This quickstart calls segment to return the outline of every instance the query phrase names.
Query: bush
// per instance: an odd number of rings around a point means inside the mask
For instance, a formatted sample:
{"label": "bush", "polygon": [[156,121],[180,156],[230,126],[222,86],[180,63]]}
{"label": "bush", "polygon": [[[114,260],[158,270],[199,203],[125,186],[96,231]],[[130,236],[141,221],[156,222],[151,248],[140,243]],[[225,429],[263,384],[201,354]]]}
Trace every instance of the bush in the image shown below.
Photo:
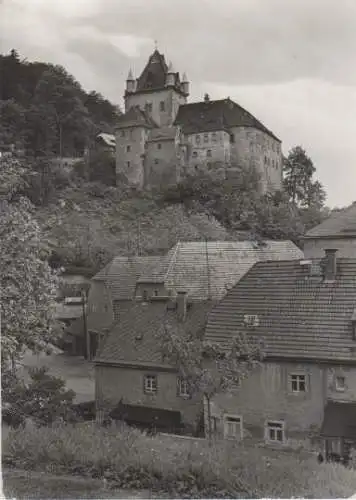
{"label": "bush", "polygon": [[141,488],[168,492],[171,497],[212,497],[216,498],[257,497],[302,497],[316,498],[349,497],[356,490],[356,475],[354,471],[337,464],[318,464],[316,458],[284,452],[274,452],[260,448],[253,448],[229,442],[217,442],[210,448],[205,440],[192,440],[160,435],[153,437],[122,424],[104,428],[91,423],[73,425],[62,425],[41,428],[29,427],[16,431],[10,431],[3,444],[3,462],[27,469],[87,475],[93,477],[105,477],[113,487]]}

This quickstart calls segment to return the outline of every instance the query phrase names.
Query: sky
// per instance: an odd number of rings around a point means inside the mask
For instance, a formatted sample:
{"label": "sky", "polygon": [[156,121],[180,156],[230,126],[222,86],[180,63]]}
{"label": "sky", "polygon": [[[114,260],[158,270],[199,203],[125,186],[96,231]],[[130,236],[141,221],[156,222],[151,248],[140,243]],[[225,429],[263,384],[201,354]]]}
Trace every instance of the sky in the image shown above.
{"label": "sky", "polygon": [[190,102],[201,100],[206,92],[214,99],[229,97],[251,112],[282,140],[284,155],[296,144],[304,147],[316,166],[316,177],[323,183],[328,195],[327,203],[330,207],[345,206],[356,200],[356,165],[353,145],[356,137],[356,0],[87,0],[0,0],[0,53],[6,53],[13,48],[30,61],[37,60],[63,65],[88,90],[96,90],[121,107],[127,73],[131,66],[136,78],[142,70],[157,41],[158,48],[180,73],[186,72],[191,84]]}

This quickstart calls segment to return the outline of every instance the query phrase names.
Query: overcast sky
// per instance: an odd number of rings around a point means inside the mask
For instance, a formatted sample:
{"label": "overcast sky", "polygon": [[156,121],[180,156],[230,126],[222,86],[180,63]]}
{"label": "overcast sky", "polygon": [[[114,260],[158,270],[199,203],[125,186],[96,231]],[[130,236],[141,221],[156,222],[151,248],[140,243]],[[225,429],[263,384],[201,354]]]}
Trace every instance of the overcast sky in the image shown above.
{"label": "overcast sky", "polygon": [[23,57],[62,65],[77,78],[86,90],[97,90],[112,101],[121,105],[126,77],[130,66],[137,77],[154,48],[154,39],[167,59],[172,61],[176,71],[186,72],[191,82],[191,101],[200,100],[206,91],[213,100],[229,96],[256,116],[282,140],[285,155],[293,145],[302,145],[314,161],[318,177],[327,189],[329,206],[344,206],[356,200],[356,167],[354,147],[356,135],[356,0],[0,0],[0,51],[4,53],[15,47]]}

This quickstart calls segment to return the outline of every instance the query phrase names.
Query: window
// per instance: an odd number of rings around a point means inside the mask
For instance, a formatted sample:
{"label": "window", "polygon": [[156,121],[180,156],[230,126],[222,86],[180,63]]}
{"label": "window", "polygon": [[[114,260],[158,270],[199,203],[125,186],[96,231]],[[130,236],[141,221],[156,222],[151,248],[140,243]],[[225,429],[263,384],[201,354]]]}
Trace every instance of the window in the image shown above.
{"label": "window", "polygon": [[160,162],[159,161],[158,159],[155,159],[155,163],[156,165]]}
{"label": "window", "polygon": [[274,442],[284,442],[285,438],[284,431],[284,422],[276,421],[269,421],[266,425],[266,434],[265,436],[267,441]]}
{"label": "window", "polygon": [[213,132],[212,135],[212,141],[215,142],[217,141],[217,136],[216,132]]}
{"label": "window", "polygon": [[154,296],[158,296],[158,290],[154,290]]}
{"label": "window", "polygon": [[224,434],[225,438],[241,438],[243,437],[242,418],[237,416],[225,416],[224,421]]}
{"label": "window", "polygon": [[162,144],[161,143],[157,143],[157,149],[161,150],[162,148]]}
{"label": "window", "polygon": [[207,157],[211,157],[212,155],[212,151],[211,150],[207,150]]}
{"label": "window", "polygon": [[201,138],[199,134],[198,134],[195,136],[196,144],[200,144],[201,140]]}
{"label": "window", "polygon": [[152,103],[146,103],[146,108],[147,112],[152,112]]}
{"label": "window", "polygon": [[157,376],[155,375],[145,375],[144,380],[144,392],[147,394],[155,394],[157,391]]}
{"label": "window", "polygon": [[127,167],[130,168],[130,161],[127,161]]}
{"label": "window", "polygon": [[264,159],[265,164],[267,164],[267,156],[265,156]]}
{"label": "window", "polygon": [[244,315],[244,324],[249,327],[258,326],[259,326],[259,319],[257,315]]}
{"label": "window", "polygon": [[127,145],[126,150],[128,152],[132,151],[131,150],[131,146],[129,145]]}
{"label": "window", "polygon": [[147,301],[148,299],[148,294],[147,290],[143,290],[143,292],[142,296],[144,301]]}
{"label": "window", "polygon": [[123,129],[121,132],[121,137],[125,137],[125,132]]}
{"label": "window", "polygon": [[230,143],[235,143],[235,138],[234,134],[230,134]]}
{"label": "window", "polygon": [[306,376],[301,374],[293,374],[290,376],[291,390],[294,393],[306,392]]}
{"label": "window", "polygon": [[335,387],[336,391],[340,391],[341,392],[345,391],[345,377],[343,376],[336,376],[335,381]]}
{"label": "window", "polygon": [[198,154],[197,155],[197,151],[193,151],[192,156],[193,158],[197,158]]}
{"label": "window", "polygon": [[162,101],[160,103],[160,111],[165,111],[165,103],[166,102]]}
{"label": "window", "polygon": [[188,381],[181,377],[178,377],[177,382],[178,395],[184,397],[189,397],[190,395],[189,386]]}
{"label": "window", "polygon": [[209,134],[205,133],[204,136],[204,141],[205,143],[209,142]]}

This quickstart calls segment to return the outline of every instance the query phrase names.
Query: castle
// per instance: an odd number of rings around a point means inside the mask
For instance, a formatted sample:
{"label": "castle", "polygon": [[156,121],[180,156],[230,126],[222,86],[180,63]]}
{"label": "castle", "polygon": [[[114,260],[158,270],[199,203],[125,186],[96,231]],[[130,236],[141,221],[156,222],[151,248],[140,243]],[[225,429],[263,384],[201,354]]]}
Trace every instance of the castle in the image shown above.
{"label": "castle", "polygon": [[190,85],[185,73],[180,79],[171,62],[168,66],[163,55],[156,49],[150,57],[140,76],[136,80],[130,70],[127,78],[124,98],[125,112],[118,120],[116,131],[116,177],[124,176],[130,184],[140,187],[156,187],[177,182],[185,175],[204,169],[233,173],[233,167],[255,168],[260,175],[261,192],[271,192],[282,188],[282,164],[281,141],[256,118],[229,98],[218,100],[210,100],[207,94],[202,102],[188,103]]}

